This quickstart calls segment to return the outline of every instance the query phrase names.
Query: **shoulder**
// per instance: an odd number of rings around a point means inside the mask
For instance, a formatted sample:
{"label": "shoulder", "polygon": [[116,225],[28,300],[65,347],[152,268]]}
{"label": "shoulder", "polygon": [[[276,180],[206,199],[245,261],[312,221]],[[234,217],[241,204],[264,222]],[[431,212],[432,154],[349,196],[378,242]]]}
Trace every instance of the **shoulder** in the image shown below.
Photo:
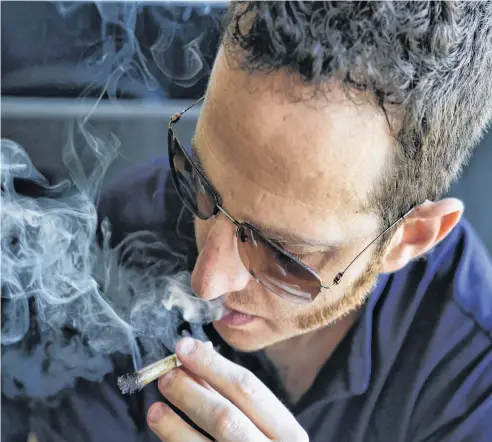
{"label": "shoulder", "polygon": [[120,178],[104,190],[97,205],[98,219],[98,241],[101,242],[101,222],[106,218],[111,224],[111,246],[116,245],[128,234],[144,230],[150,231],[158,234],[167,241],[193,243],[193,232],[192,217],[185,211],[173,184],[167,157],[158,157],[149,163],[140,165]]}
{"label": "shoulder", "polygon": [[482,241],[468,221],[463,219],[448,237],[422,258],[411,263],[401,270],[389,276],[381,298],[378,302],[385,305],[386,315],[398,316],[398,330],[403,326],[403,318],[410,324],[418,324],[422,333],[436,334],[441,328],[446,329],[447,324],[455,330],[467,323],[487,340],[492,343],[492,260]]}
{"label": "shoulder", "polygon": [[453,256],[453,266],[456,270],[453,280],[453,300],[464,316],[472,321],[492,340],[492,259],[478,235],[468,221],[463,220],[458,226],[447,248]]}
{"label": "shoulder", "polygon": [[425,257],[392,276],[389,283],[395,285],[387,298],[393,302],[394,324],[398,323],[393,332],[403,340],[399,343],[394,366],[404,378],[407,401],[405,405],[413,410],[409,433],[414,435],[413,440],[484,440],[485,434],[492,431],[492,421],[485,416],[492,412],[492,264],[488,251],[468,221],[462,220],[452,233]]}
{"label": "shoulder", "polygon": [[171,189],[168,184],[169,172],[169,167],[165,158],[157,158],[151,162],[134,168],[131,172],[125,174],[105,189],[102,193],[97,207],[99,221],[107,217],[112,225],[125,229],[146,226],[151,226],[163,221],[166,214],[166,195]]}

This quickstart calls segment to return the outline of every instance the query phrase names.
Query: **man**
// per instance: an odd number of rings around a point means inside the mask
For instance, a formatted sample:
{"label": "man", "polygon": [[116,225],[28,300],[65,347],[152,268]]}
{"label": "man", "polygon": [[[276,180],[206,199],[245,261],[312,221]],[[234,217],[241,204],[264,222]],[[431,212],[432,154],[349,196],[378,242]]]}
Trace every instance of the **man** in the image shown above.
{"label": "man", "polygon": [[[223,296],[233,312],[213,325],[218,334],[232,349],[228,362],[196,342],[191,358],[177,348],[186,370],[178,370],[160,380],[160,391],[171,404],[216,440],[422,441],[489,440],[492,428],[488,417],[492,411],[492,347],[491,343],[492,265],[468,223],[462,219],[463,203],[453,198],[439,199],[469,155],[491,114],[492,20],[490,3],[262,3],[231,5],[224,36],[212,73],[191,150],[180,137],[178,117],[173,120],[169,147],[176,191],[193,214],[198,256],[193,266],[192,287],[196,295],[209,300]],[[167,406],[156,403],[147,414],[150,427],[162,440],[207,440]],[[127,184],[126,199],[145,182],[140,178]],[[125,212],[139,220],[141,210],[127,202]],[[271,379],[257,365],[270,364]],[[262,380],[253,377],[237,365],[253,370]]]}
{"label": "man", "polygon": [[[251,2],[230,6],[221,46],[213,69],[191,150],[179,132],[179,116],[173,119],[169,141],[171,178],[167,157],[141,169],[106,193],[100,205],[100,216],[113,222],[115,243],[130,232],[147,228],[162,231],[174,242],[176,230],[183,243],[194,232],[197,250],[188,242],[193,291],[203,299],[223,298],[232,312],[209,329],[211,339],[221,347],[222,356],[202,344],[184,339],[176,350],[185,368],[177,369],[137,395],[127,399],[116,395],[114,376],[101,385],[80,384],[71,405],[89,440],[144,440],[144,414],[151,430],[164,441],[204,441],[207,434],[217,441],[489,441],[492,428],[492,262],[469,224],[462,218],[463,204],[457,199],[441,197],[464,164],[491,116],[492,90],[492,7],[491,3],[415,2],[321,3]],[[185,353],[185,344],[191,344],[192,353]]]}

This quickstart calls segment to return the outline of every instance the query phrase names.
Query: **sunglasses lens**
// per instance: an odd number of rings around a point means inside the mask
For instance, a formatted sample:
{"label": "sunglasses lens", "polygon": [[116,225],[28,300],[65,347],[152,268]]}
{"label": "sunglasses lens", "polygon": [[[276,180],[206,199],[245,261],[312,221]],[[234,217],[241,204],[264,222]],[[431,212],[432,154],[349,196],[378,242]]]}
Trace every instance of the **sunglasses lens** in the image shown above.
{"label": "sunglasses lens", "polygon": [[188,158],[185,154],[185,150],[181,143],[176,139],[172,130],[170,129],[168,134],[169,152],[169,156],[174,183],[177,190],[186,207],[196,216],[204,220],[208,219],[213,216],[216,208],[215,199],[214,195],[210,187],[199,175]]}
{"label": "sunglasses lens", "polygon": [[309,303],[316,297],[320,290],[320,282],[315,274],[269,243],[258,233],[243,224],[238,230],[238,249],[242,261],[253,277],[266,288],[275,294],[289,301],[297,303]]}

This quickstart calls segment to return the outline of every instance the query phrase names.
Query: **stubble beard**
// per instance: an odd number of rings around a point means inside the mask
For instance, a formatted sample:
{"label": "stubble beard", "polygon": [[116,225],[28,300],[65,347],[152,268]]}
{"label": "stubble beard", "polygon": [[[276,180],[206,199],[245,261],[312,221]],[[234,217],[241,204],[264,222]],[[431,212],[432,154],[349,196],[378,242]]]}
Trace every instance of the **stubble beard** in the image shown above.
{"label": "stubble beard", "polygon": [[350,313],[360,309],[365,303],[377,284],[379,273],[380,275],[380,258],[379,253],[372,260],[370,264],[363,273],[347,290],[345,294],[337,301],[331,304],[324,306],[317,310],[300,315],[296,320],[297,328],[301,331],[307,331],[330,325],[341,319]]}

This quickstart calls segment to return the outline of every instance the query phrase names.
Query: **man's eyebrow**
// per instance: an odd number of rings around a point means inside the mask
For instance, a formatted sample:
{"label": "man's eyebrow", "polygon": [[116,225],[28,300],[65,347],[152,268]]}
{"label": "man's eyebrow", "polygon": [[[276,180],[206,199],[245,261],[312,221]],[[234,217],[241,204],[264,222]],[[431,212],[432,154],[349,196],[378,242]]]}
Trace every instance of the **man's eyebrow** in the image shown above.
{"label": "man's eyebrow", "polygon": [[219,194],[215,187],[210,178],[205,171],[203,165],[203,163],[200,157],[197,147],[196,141],[196,137],[194,135],[191,141],[192,156],[192,160],[200,172],[207,182],[212,188],[215,193]]}
{"label": "man's eyebrow", "polygon": [[[254,222],[251,220],[241,220],[250,224],[254,227],[268,239],[277,243],[282,246],[300,246],[316,248],[333,248],[339,246],[342,241],[338,240],[329,240],[331,241],[308,238],[294,233],[286,229],[272,227],[260,222]],[[195,135],[191,141],[191,146],[193,154],[193,161],[213,190],[218,194],[216,189],[204,169],[203,164],[200,158],[198,150]]]}
{"label": "man's eyebrow", "polygon": [[333,248],[339,246],[342,241],[338,240],[323,240],[310,238],[299,235],[286,229],[272,227],[260,222],[247,222],[250,224],[269,239],[277,243],[282,246],[286,245],[289,246],[301,246],[317,248]]}
{"label": "man's eyebrow", "polygon": [[203,169],[203,164],[200,158],[197,147],[196,141],[196,137],[194,135],[191,141],[192,159],[201,172],[205,175],[205,173]]}

